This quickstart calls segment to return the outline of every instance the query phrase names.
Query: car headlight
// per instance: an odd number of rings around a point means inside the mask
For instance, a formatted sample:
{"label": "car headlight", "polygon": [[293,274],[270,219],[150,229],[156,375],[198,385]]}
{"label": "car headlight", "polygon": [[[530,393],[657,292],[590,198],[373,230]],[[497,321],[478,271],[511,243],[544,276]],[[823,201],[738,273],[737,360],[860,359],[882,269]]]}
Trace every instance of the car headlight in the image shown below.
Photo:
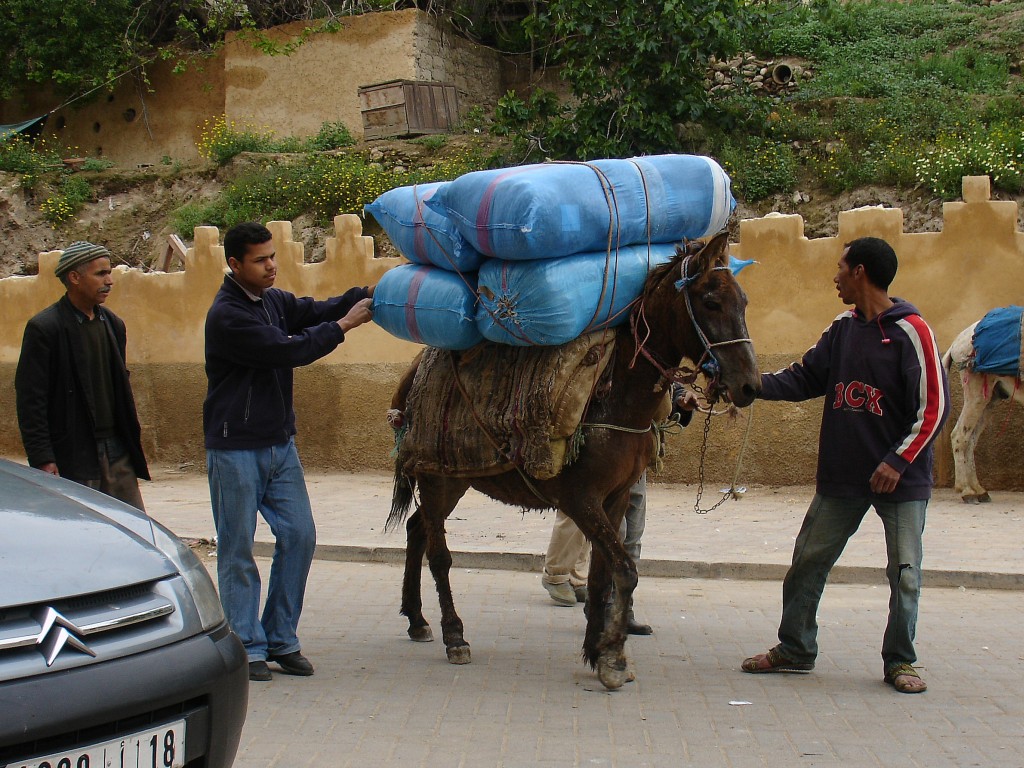
{"label": "car headlight", "polygon": [[196,606],[204,630],[209,630],[223,623],[225,619],[221,602],[207,571],[201,562],[188,546],[160,524],[153,521],[154,543],[175,565],[186,584]]}

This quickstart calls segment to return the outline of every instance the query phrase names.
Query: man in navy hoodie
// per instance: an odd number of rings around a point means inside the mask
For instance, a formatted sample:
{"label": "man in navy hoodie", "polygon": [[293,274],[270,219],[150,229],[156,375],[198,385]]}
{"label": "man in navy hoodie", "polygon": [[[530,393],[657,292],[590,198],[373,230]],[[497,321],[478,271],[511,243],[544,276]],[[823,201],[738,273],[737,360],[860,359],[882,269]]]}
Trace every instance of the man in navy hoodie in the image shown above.
{"label": "man in navy hoodie", "polygon": [[888,558],[886,572],[890,587],[889,616],[882,643],[883,679],[901,693],[922,693],[927,687],[913,666],[916,659],[914,645],[919,599],[925,513],[932,486],[933,442],[948,415],[948,384],[932,331],[912,305],[887,293],[897,270],[897,257],[888,243],[878,238],[859,238],[845,246],[834,281],[841,301],[855,308],[838,316],[800,362],[774,374],[762,374],[761,399],[799,401],[825,396],[819,440],[816,491],[796,540],[792,563],[783,583],[783,607],[778,646],[742,662],[744,673],[810,672],[818,654],[816,612],[829,573],[869,508],[873,506],[883,523]]}
{"label": "man in navy hoodie", "polygon": [[[260,223],[248,222],[229,229],[223,241],[229,270],[206,318],[205,349],[208,390],[203,412],[209,483],[218,543],[218,581],[221,600],[230,625],[242,640],[248,655],[250,680],[264,681],[272,679],[267,660],[273,661],[287,674],[311,676],[315,669],[301,652],[297,629],[315,544],[315,528],[302,468],[294,445],[293,369],[326,356],[343,342],[348,331],[370,320],[373,288],[353,288],[341,296],[318,302],[273,288],[277,272],[272,234]],[[260,617],[260,576],[252,553],[258,511],[266,519],[276,540],[266,603]]]}

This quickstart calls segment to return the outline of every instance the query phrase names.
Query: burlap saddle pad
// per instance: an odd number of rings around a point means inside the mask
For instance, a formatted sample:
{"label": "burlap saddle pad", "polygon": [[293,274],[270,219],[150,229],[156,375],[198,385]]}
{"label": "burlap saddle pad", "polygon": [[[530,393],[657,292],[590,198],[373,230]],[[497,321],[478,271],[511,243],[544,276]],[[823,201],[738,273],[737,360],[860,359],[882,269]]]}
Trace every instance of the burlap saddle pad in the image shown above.
{"label": "burlap saddle pad", "polygon": [[400,453],[413,468],[455,476],[479,476],[504,472],[517,465],[533,478],[546,479],[557,475],[570,457],[569,442],[581,422],[586,405],[606,368],[614,347],[615,331],[607,330],[588,334],[558,347],[518,347],[486,342],[460,353],[429,347],[421,361],[405,406],[408,430],[402,439]]}

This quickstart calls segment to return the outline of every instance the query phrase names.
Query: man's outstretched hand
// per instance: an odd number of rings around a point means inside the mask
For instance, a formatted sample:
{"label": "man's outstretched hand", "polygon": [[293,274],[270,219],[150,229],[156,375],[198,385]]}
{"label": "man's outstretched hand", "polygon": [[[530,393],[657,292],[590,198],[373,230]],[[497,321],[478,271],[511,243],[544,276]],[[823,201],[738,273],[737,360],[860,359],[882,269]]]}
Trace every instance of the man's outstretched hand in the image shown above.
{"label": "man's outstretched hand", "polygon": [[373,314],[371,308],[372,298],[364,298],[355,304],[344,317],[338,321],[339,326],[346,332],[372,320]]}

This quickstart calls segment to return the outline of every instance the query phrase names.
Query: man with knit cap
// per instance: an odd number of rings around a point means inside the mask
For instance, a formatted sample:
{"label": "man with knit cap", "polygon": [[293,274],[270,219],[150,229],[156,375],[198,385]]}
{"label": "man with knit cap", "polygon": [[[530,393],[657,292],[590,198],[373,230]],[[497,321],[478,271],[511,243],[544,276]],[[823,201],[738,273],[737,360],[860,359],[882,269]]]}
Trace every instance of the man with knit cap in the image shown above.
{"label": "man with knit cap", "polygon": [[65,248],[54,272],[66,288],[65,296],[30,319],[25,331],[15,378],[17,417],[29,465],[99,490],[143,511],[144,507],[137,478],[150,479],[141,444],[140,428],[126,364],[126,331],[124,322],[104,306],[113,282],[109,250],[101,246],[80,240]]}

